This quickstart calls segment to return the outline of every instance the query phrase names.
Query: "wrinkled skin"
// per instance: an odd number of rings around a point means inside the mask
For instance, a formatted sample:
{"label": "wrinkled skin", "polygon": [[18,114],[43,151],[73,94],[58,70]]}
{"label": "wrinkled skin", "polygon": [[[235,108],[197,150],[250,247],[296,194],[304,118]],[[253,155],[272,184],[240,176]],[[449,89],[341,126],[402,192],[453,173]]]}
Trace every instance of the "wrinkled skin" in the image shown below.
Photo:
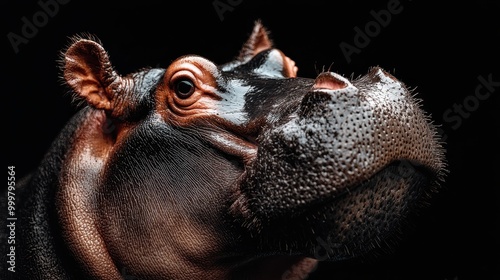
{"label": "wrinkled skin", "polygon": [[442,147],[436,139],[435,128],[405,85],[381,68],[373,68],[364,76],[351,81],[334,72],[323,72],[314,79],[299,77],[294,62],[273,46],[265,28],[258,22],[235,60],[219,66],[202,57],[191,55],[178,58],[166,69],[146,69],[124,76],[115,71],[106,52],[97,40],[76,37],[61,58],[63,77],[77,99],[86,105],[66,126],[47,154],[39,168],[18,185],[19,213],[17,236],[17,272],[8,275],[25,279],[158,279],[303,279],[322,261],[333,261],[365,255],[396,235],[408,215],[414,213],[437,188],[443,177],[445,166]]}

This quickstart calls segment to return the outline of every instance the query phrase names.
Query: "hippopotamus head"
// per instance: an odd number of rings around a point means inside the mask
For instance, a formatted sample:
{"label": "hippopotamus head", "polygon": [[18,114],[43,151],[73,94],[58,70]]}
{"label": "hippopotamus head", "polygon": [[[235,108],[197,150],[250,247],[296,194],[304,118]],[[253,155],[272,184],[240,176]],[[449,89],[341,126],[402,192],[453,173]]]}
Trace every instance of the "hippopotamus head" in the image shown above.
{"label": "hippopotamus head", "polygon": [[253,30],[234,61],[219,65],[201,56],[187,55],[174,60],[166,69],[146,68],[128,75],[121,75],[113,68],[108,54],[97,39],[77,37],[63,53],[62,62],[63,77],[77,100],[86,105],[68,125],[55,145],[62,150],[50,164],[58,166],[54,204],[57,210],[57,229],[74,265],[82,274],[101,279],[117,279],[125,273],[141,279],[276,279],[286,276],[306,276],[319,261],[335,261],[366,254],[395,235],[407,216],[420,207],[437,188],[445,167],[443,151],[432,122],[410,90],[393,76],[379,67],[371,68],[366,75],[352,80],[327,70],[313,78],[299,77],[295,62],[274,46],[265,27],[257,21]]}

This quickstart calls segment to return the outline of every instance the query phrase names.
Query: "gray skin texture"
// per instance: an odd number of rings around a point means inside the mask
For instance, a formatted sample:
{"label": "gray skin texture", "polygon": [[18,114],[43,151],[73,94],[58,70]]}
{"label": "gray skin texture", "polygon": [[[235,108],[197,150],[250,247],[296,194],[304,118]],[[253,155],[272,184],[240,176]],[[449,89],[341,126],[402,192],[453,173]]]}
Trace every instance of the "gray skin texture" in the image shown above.
{"label": "gray skin texture", "polygon": [[[165,69],[146,68],[125,76],[113,70],[108,53],[96,38],[75,37],[61,55],[62,76],[75,98],[83,107],[67,124],[45,156],[38,169],[18,183],[18,217],[16,241],[16,273],[0,271],[11,279],[303,279],[321,263],[366,255],[397,238],[408,217],[418,211],[436,191],[446,172],[443,148],[437,139],[436,129],[410,90],[401,82],[381,68],[374,67],[364,76],[351,80],[332,72],[321,73],[315,79],[298,77],[295,63],[274,46],[265,27],[258,21],[234,61],[219,65],[196,55],[180,57]],[[4,253],[8,233],[4,232],[1,242]]]}

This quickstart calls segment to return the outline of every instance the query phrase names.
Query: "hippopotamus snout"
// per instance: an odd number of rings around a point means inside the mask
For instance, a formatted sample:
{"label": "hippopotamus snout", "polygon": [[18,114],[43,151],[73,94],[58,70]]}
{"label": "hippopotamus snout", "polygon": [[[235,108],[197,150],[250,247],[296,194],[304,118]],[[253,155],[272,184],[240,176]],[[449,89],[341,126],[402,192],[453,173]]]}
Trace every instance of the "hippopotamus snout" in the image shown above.
{"label": "hippopotamus snout", "polygon": [[[418,102],[404,84],[379,67],[374,67],[365,75],[352,81],[332,72],[321,73],[312,83],[296,110],[277,124],[263,131],[259,138],[259,149],[255,161],[242,177],[237,201],[233,206],[233,211],[241,215],[251,230],[273,236],[272,240],[285,237],[296,240],[302,240],[304,244],[315,241],[311,231],[330,239],[334,236],[340,246],[351,254],[356,254],[357,249],[385,234],[399,222],[406,212],[415,207],[414,203],[433,189],[424,189],[420,186],[432,184],[440,179],[444,167],[441,150],[434,127],[428,121],[428,117],[419,107]],[[372,205],[352,214],[346,214],[369,201],[377,201],[384,209]],[[290,224],[304,226],[300,234],[290,234]],[[330,254],[332,259],[341,258],[345,253]],[[315,254],[313,249],[306,248],[311,254]],[[293,251],[293,244],[286,248]],[[394,213],[387,216],[380,213]],[[366,234],[367,238],[358,238]],[[270,241],[265,244],[276,244]],[[320,221],[314,217],[322,217]],[[351,217],[350,221],[344,218]]]}

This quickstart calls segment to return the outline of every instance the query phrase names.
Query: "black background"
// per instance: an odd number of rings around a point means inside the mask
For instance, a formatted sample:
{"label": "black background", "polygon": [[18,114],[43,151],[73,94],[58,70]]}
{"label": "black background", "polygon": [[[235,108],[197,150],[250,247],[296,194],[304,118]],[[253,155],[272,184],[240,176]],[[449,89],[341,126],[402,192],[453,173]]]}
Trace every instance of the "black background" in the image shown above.
{"label": "black background", "polygon": [[[216,1],[142,1],[112,4],[102,1],[69,0],[43,22],[43,17],[38,18],[38,28],[16,52],[8,38],[9,32],[22,36],[23,16],[30,21],[43,10],[37,1],[7,2],[2,5],[2,70],[2,101],[5,123],[3,134],[7,165],[15,165],[19,177],[36,166],[53,139],[76,109],[60,80],[57,65],[60,51],[67,45],[69,36],[84,33],[94,34],[103,42],[117,71],[124,75],[146,66],[165,67],[178,56],[192,53],[202,55],[218,63],[229,61],[236,55],[251,30],[254,20],[261,19],[271,32],[275,45],[296,62],[300,76],[313,77],[325,67],[348,77],[362,75],[372,66],[378,65],[392,73],[411,88],[415,88],[424,108],[441,127],[450,171],[442,190],[430,206],[415,222],[415,226],[393,253],[367,262],[345,262],[319,267],[313,279],[500,279],[500,199],[499,160],[500,60],[500,5],[498,1],[479,0],[448,5],[405,0],[399,1],[400,12],[392,16],[386,25],[372,31],[370,40],[347,60],[339,47],[342,42],[356,47],[354,27],[362,29],[375,22],[371,11],[387,10],[387,5],[396,1],[341,2],[329,1],[287,1],[282,4],[247,0],[232,1],[220,0],[215,2],[231,5],[231,9],[218,13],[212,4]],[[474,93],[480,84],[479,76],[496,82],[488,96],[479,100]],[[455,110],[461,105],[466,113],[459,115]]]}

